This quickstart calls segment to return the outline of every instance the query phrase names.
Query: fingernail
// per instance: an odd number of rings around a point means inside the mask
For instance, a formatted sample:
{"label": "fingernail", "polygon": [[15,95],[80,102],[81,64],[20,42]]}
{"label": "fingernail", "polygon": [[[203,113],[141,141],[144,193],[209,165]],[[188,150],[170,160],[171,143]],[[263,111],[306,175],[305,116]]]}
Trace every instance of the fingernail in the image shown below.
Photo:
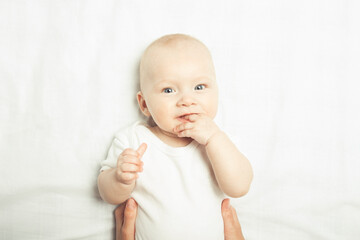
{"label": "fingernail", "polygon": [[135,201],[133,199],[129,199],[126,205],[126,207],[128,207],[130,209],[135,209],[136,205],[135,207]]}

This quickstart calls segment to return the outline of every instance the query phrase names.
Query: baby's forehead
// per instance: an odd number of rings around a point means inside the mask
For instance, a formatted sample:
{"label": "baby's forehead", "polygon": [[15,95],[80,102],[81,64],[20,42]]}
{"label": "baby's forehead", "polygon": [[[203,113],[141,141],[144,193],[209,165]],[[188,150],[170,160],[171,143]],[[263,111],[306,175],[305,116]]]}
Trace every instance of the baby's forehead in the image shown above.
{"label": "baby's forehead", "polygon": [[155,41],[148,46],[144,53],[143,58],[147,57],[147,55],[153,55],[150,53],[155,53],[155,54],[160,51],[164,51],[168,50],[170,51],[175,50],[179,50],[181,51],[187,49],[200,49],[209,52],[206,46],[200,41],[190,36],[181,34],[174,34],[172,35],[167,35],[160,38]]}
{"label": "baby's forehead", "polygon": [[[154,69],[154,63],[161,58],[164,63],[164,58],[178,56],[178,54],[182,55],[182,53],[188,54],[196,56],[201,56],[202,59],[206,58],[205,62],[209,62],[213,66],[211,54],[207,47],[200,41],[190,36],[181,34],[173,34],[164,36],[156,40],[148,46],[142,56],[140,63],[140,87],[143,83],[151,81],[151,78],[144,77]],[[162,54],[160,54],[164,52],[168,52],[171,54]],[[165,62],[167,61],[165,58]]]}

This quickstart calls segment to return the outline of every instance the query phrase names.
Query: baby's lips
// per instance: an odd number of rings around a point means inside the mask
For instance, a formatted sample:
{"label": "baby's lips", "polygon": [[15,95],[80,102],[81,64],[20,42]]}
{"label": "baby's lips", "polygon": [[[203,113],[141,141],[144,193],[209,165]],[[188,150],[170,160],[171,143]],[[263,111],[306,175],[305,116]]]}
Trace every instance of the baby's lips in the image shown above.
{"label": "baby's lips", "polygon": [[189,119],[188,115],[180,117],[177,117],[177,120],[183,123],[190,122]]}
{"label": "baby's lips", "polygon": [[197,115],[200,113],[194,112],[192,113],[188,113],[178,116],[181,118],[190,119],[188,118],[193,115]]}
{"label": "baby's lips", "polygon": [[193,115],[191,114],[187,114],[189,115],[185,115],[183,118],[187,120],[191,119],[190,118],[190,115]]}

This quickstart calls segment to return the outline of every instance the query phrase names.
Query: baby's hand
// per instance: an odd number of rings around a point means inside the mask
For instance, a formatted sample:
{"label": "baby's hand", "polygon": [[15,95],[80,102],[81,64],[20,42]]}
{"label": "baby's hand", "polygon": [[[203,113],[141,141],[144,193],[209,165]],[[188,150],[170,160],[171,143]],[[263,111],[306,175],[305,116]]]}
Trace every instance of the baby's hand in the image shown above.
{"label": "baby's hand", "polygon": [[195,140],[199,143],[203,145],[207,145],[212,136],[221,131],[211,118],[204,114],[192,114],[187,116],[183,118],[189,121],[179,125],[174,128],[174,132],[179,136],[177,137],[189,137]]}
{"label": "baby's hand", "polygon": [[128,148],[123,151],[119,156],[117,163],[116,179],[120,182],[127,185],[131,185],[138,177],[138,172],[142,172],[143,168],[143,163],[141,159],[143,155],[146,150],[147,146],[145,143],[142,143],[137,150],[135,150]]}

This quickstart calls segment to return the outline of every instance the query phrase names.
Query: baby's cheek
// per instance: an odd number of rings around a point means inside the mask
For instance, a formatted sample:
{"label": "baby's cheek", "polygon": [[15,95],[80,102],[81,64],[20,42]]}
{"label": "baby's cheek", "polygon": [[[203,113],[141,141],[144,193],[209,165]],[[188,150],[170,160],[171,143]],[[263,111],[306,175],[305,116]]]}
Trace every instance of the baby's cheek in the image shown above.
{"label": "baby's cheek", "polygon": [[166,118],[166,110],[165,112],[161,106],[160,107],[156,107],[155,105],[154,110],[152,113],[152,116],[154,120],[159,121],[163,120],[164,118],[165,116]]}
{"label": "baby's cheek", "polygon": [[160,108],[155,112],[153,117],[158,126],[164,130],[170,131],[169,130],[173,131],[172,130],[177,126],[172,120],[171,115],[166,109],[167,108],[161,109]]}

